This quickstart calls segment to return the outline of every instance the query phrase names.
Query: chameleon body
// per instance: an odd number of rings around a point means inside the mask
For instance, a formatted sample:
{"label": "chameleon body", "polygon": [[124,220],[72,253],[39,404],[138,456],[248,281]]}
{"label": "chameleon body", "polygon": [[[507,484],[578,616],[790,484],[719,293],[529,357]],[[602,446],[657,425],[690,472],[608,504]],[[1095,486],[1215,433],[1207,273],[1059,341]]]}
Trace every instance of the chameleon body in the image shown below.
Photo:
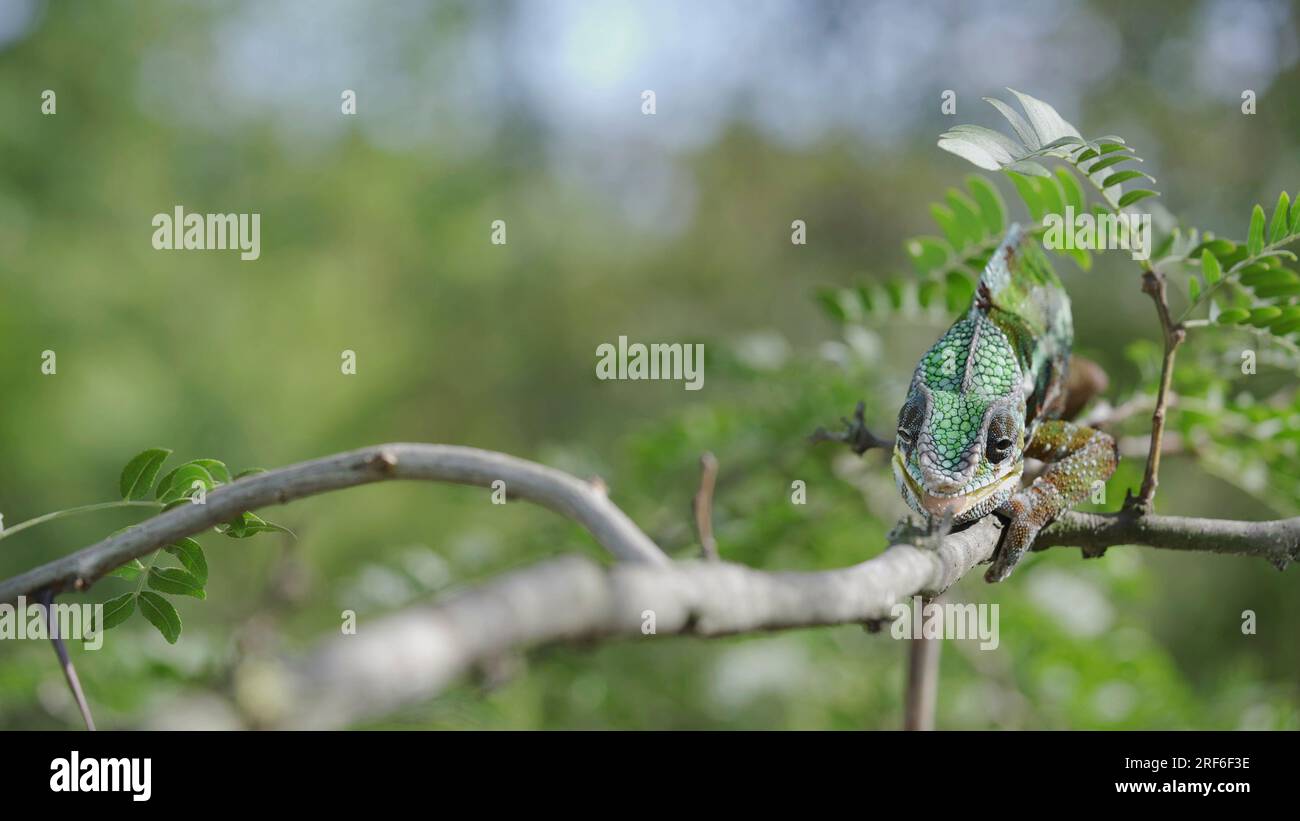
{"label": "chameleon body", "polygon": [[[1119,459],[1114,439],[1106,433],[1059,419],[1065,398],[1073,331],[1069,299],[1034,236],[1014,224],[984,269],[969,309],[919,361],[900,415],[892,465],[898,486],[907,503],[930,522],[950,526],[970,522],[996,511],[1011,520],[986,578],[992,582],[1007,578],[1040,529],[1063,511],[1087,497],[1094,483],[1110,478]],[[1028,487],[1020,488],[1025,456],[1045,461],[1047,467]]]}

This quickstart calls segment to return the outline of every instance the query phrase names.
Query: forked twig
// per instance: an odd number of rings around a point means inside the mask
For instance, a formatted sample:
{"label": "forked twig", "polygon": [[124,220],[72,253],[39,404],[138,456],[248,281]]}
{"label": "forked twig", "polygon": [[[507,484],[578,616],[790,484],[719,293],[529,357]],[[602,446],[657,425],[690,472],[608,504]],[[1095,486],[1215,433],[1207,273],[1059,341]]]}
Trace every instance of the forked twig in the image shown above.
{"label": "forked twig", "polygon": [[831,432],[820,426],[810,435],[809,440],[814,443],[829,441],[847,444],[858,456],[871,449],[892,449],[893,441],[880,438],[873,434],[866,426],[864,417],[865,403],[859,400],[852,419],[841,418],[846,430],[839,432]]}
{"label": "forked twig", "polygon": [[1152,431],[1143,481],[1138,496],[1126,495],[1124,509],[1148,513],[1152,511],[1156,489],[1158,485],[1158,474],[1163,444],[1163,436],[1176,353],[1178,348],[1186,338],[1186,332],[1182,324],[1174,321],[1168,308],[1165,276],[1152,268],[1143,271],[1142,288],[1154,301],[1161,324],[1164,348],[1160,383],[1152,416]]}

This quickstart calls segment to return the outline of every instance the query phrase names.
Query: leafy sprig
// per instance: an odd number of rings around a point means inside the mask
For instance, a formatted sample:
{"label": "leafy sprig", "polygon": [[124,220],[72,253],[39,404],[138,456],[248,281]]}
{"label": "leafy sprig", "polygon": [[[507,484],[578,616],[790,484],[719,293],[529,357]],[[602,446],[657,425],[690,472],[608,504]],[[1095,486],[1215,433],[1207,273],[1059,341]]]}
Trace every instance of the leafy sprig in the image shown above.
{"label": "leafy sprig", "polygon": [[[183,538],[154,552],[147,565],[134,558],[107,574],[137,583],[135,590],[104,602],[102,629],[109,629],[125,622],[137,610],[172,644],[178,640],[182,627],[180,614],[167,596],[187,596],[202,600],[207,598],[208,564],[201,545],[193,538]],[[125,503],[148,503],[163,511],[185,503],[205,503],[207,492],[263,470],[256,468],[233,475],[223,461],[210,458],[192,459],[158,477],[172,450],[152,447],[134,456],[121,471],[119,489]],[[231,538],[247,538],[263,532],[292,532],[249,512],[244,512],[215,530]],[[164,554],[176,559],[179,565],[158,564]],[[146,501],[152,494],[153,502]]]}
{"label": "leafy sprig", "polygon": [[[1190,270],[1187,287],[1189,305],[1178,321],[1190,328],[1208,324],[1233,325],[1270,334],[1292,353],[1300,353],[1293,337],[1300,332],[1300,274],[1285,264],[1296,261],[1296,255],[1282,247],[1300,237],[1300,205],[1282,191],[1269,219],[1262,204],[1254,206],[1244,243],[1190,230],[1174,229],[1157,248],[1153,265],[1160,268],[1186,262]],[[976,125],[959,125],[941,135],[938,145],[984,169],[1006,171],[1036,221],[1071,204],[1076,214],[1088,207],[1075,175],[1062,166],[1051,172],[1039,161],[1053,157],[1070,165],[1100,193],[1102,201],[1092,205],[1093,212],[1117,212],[1158,193],[1144,188],[1124,189],[1125,184],[1141,179],[1156,181],[1136,168],[1117,168],[1121,163],[1142,161],[1121,137],[1108,136],[1087,140],[1049,104],[1014,89],[1009,89],[1022,105],[1024,116],[1000,99],[984,98],[1010,122],[1016,138]],[[1206,305],[1209,315],[1204,321],[1191,318]],[[1087,260],[1076,258],[1086,269]]]}
{"label": "leafy sprig", "polygon": [[1192,327],[1210,322],[1260,329],[1285,342],[1295,352],[1294,337],[1300,330],[1300,306],[1295,303],[1300,294],[1300,274],[1286,265],[1296,261],[1296,255],[1282,247],[1300,237],[1300,206],[1285,191],[1280,194],[1271,220],[1267,220],[1264,208],[1257,204],[1252,211],[1245,244],[1213,237],[1201,243],[1184,258],[1191,268],[1188,284],[1189,305],[1182,315],[1185,320],[1208,305],[1208,318],[1205,323],[1189,322]]}
{"label": "leafy sprig", "polygon": [[[929,209],[939,233],[910,238],[903,245],[914,271],[912,275],[897,275],[851,288],[824,288],[816,294],[826,314],[840,321],[858,321],[869,315],[904,314],[914,309],[928,310],[942,306],[949,314],[960,310],[970,303],[978,276],[1004,237],[1009,223],[1008,207],[999,189],[986,179],[972,174],[964,180],[965,190],[950,187],[942,202],[933,203]],[[1043,232],[1041,221],[1045,213],[1063,214],[1067,204],[1080,214],[1087,204],[1083,189],[1073,172],[1059,167],[1055,173],[1042,178],[1010,175],[1024,207],[1033,223],[1026,230],[1036,234]],[[1092,255],[1084,249],[1060,249],[1055,252],[1072,259],[1084,270],[1091,268]]]}
{"label": "leafy sprig", "polygon": [[1017,139],[978,125],[958,125],[941,135],[938,147],[964,158],[981,168],[1011,172],[1013,176],[1048,178],[1053,174],[1039,160],[1054,158],[1067,162],[1095,187],[1109,210],[1116,212],[1159,193],[1151,189],[1135,188],[1125,191],[1124,185],[1138,179],[1156,182],[1151,176],[1134,168],[1116,168],[1122,163],[1143,161],[1122,138],[1110,135],[1090,140],[1085,138],[1049,104],[1014,89],[1007,89],[1016,97],[1024,111],[1024,117],[1008,104],[995,98],[983,98],[1009,121]]}

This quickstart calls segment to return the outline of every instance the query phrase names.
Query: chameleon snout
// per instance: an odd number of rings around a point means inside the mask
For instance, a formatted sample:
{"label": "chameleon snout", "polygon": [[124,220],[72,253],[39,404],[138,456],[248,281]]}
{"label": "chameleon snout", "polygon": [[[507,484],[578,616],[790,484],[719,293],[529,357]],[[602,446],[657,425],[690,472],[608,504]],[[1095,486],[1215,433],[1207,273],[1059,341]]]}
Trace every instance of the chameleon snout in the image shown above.
{"label": "chameleon snout", "polygon": [[969,482],[969,477],[964,475],[955,478],[948,474],[922,468],[923,488],[928,491],[927,495],[932,495],[940,497],[954,496],[960,494]]}
{"label": "chameleon snout", "polygon": [[948,496],[938,497],[925,493],[921,495],[920,503],[927,513],[938,519],[942,519],[948,516],[955,520],[966,508],[970,503],[969,498],[962,496]]}

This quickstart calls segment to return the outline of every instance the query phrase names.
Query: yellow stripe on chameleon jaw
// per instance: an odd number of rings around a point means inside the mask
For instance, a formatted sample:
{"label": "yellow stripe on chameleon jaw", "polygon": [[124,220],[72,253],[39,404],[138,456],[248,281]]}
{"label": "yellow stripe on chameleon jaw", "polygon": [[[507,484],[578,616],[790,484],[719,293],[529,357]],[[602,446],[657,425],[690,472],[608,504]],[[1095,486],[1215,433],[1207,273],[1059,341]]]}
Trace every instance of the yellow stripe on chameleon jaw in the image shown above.
{"label": "yellow stripe on chameleon jaw", "polygon": [[[1011,482],[1018,484],[1023,471],[1023,459],[1011,465],[1004,476],[996,478],[972,492],[964,495],[967,502],[960,511],[955,512],[954,515],[959,515],[1002,489]],[[956,494],[947,497],[929,492],[920,486],[908,471],[900,453],[895,449],[893,459],[895,471],[900,472],[911,491],[919,501],[928,496],[934,498],[955,498],[964,494]]]}

